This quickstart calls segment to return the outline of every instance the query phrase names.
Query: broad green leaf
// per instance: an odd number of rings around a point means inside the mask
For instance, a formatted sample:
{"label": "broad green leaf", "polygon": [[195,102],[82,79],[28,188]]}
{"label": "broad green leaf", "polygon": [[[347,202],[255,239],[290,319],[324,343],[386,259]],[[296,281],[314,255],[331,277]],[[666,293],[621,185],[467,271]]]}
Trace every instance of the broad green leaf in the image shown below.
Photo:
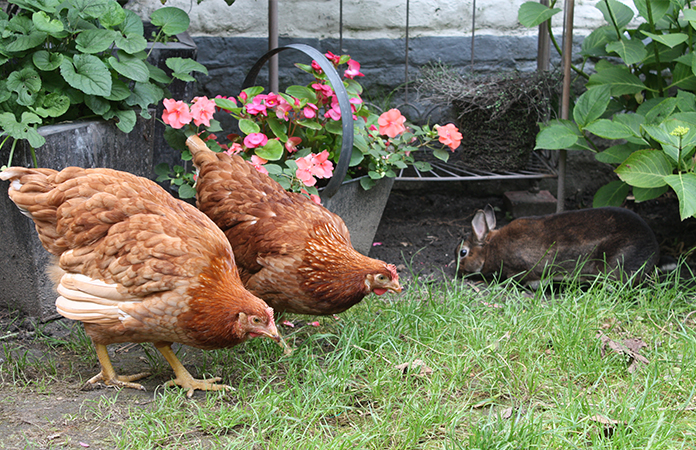
{"label": "broad green leaf", "polygon": [[320,130],[322,129],[322,125],[312,120],[304,119],[296,121],[298,124],[304,127],[316,130]]}
{"label": "broad green leaf", "polygon": [[552,150],[565,149],[573,145],[580,137],[579,132],[575,133],[567,124],[562,123],[562,121],[554,121],[540,131],[537,135],[535,149],[547,149]]}
{"label": "broad green leaf", "polygon": [[229,111],[236,110],[240,109],[232,99],[216,98],[212,100],[216,101],[215,102],[217,107],[223,110],[227,110]]}
{"label": "broad green leaf", "polygon": [[[634,0],[634,3],[640,14],[645,20],[651,20],[655,23],[662,19],[669,9],[670,5],[670,0]],[[650,8],[647,7],[649,3]]]}
{"label": "broad green leaf", "polygon": [[162,29],[163,33],[169,36],[171,36],[185,32],[188,28],[190,24],[190,20],[188,14],[184,11],[175,7],[164,7],[154,11],[150,16],[151,22],[154,25]]}
{"label": "broad green leaf", "polygon": [[260,132],[259,126],[253,121],[249,119],[239,119],[238,125],[240,130],[243,134],[247,135]]}
{"label": "broad green leaf", "polygon": [[620,96],[626,94],[635,94],[647,88],[639,78],[631,73],[627,68],[617,67],[613,67],[601,71],[591,75],[587,84],[588,88],[598,85],[610,85],[612,96]]}
{"label": "broad green leaf", "polygon": [[681,173],[679,174],[670,175],[665,177],[665,181],[676,193],[679,200],[680,213],[681,221],[696,214],[696,174],[692,173]]}
{"label": "broad green leaf", "polygon": [[70,106],[70,100],[67,96],[57,92],[53,92],[45,96],[41,102],[41,104],[32,108],[35,113],[42,117],[58,117],[66,113]]}
{"label": "broad green leaf", "polygon": [[589,89],[577,99],[573,112],[573,117],[575,121],[580,128],[584,128],[589,124],[600,118],[605,111],[611,99],[610,90],[609,86],[600,85]]}
{"label": "broad green leaf", "polygon": [[672,48],[684,42],[688,39],[688,35],[683,33],[672,33],[661,35],[663,34],[655,34],[645,31],[641,30],[641,33],[657,42],[669,47]]}
{"label": "broad green leaf", "polygon": [[340,121],[335,121],[331,120],[326,123],[324,128],[331,134],[342,135],[343,131],[342,126],[342,122]]}
{"label": "broad green leaf", "polygon": [[607,139],[626,139],[633,136],[633,131],[624,124],[606,119],[600,119],[584,128],[585,130],[590,132],[595,135]]}
{"label": "broad green leaf", "polygon": [[207,68],[201,64],[191,59],[187,58],[172,57],[167,59],[165,63],[173,72],[172,77],[188,82],[195,81],[195,78],[188,74],[191,72],[199,72],[208,75]]}
{"label": "broad green leaf", "polygon": [[358,96],[362,94],[363,93],[363,89],[360,83],[354,79],[345,79],[344,82],[346,89],[347,93],[351,96]]}
{"label": "broad green leaf", "polygon": [[606,21],[613,27],[615,20],[617,28],[624,28],[633,18],[634,14],[630,7],[616,0],[602,0],[595,5],[602,13]]}
{"label": "broad green leaf", "polygon": [[362,162],[364,158],[364,154],[356,147],[352,148],[351,158],[349,163],[349,167],[354,167],[358,165]]}
{"label": "broad green leaf", "polygon": [[518,11],[518,20],[523,26],[531,28],[531,27],[535,27],[551,18],[556,14],[562,10],[558,8],[551,8],[534,1],[528,1],[521,5]]}
{"label": "broad green leaf", "polygon": [[264,91],[264,88],[260,86],[255,86],[244,89],[242,92],[246,93],[247,99],[251,99]]}
{"label": "broad green leaf", "polygon": [[156,105],[164,98],[164,92],[160,87],[148,82],[136,82],[133,88],[132,94],[126,99],[126,104],[130,106],[140,106],[140,109],[147,110],[150,105]]}
{"label": "broad green leaf", "polygon": [[682,112],[692,112],[696,111],[696,97],[693,93],[682,90],[678,90],[676,98],[677,98],[677,108]]}
{"label": "broad green leaf", "polygon": [[354,136],[354,152],[356,148],[357,149],[362,153],[360,154],[364,154],[368,153],[369,149],[367,142],[364,136],[356,132]]}
{"label": "broad green leaf", "polygon": [[[365,190],[368,190],[375,186],[376,182],[374,180],[371,176],[367,177],[361,177],[360,179],[360,183],[361,187]],[[380,175],[374,174],[378,176]],[[370,172],[373,173],[375,172]]]}
{"label": "broad green leaf", "polygon": [[36,129],[36,124],[41,124],[42,120],[38,115],[28,112],[22,112],[21,121],[17,123],[14,113],[6,112],[0,114],[0,134],[6,134],[18,140],[26,139],[32,147],[37,148],[41,146],[45,143],[45,138],[38,133]]}
{"label": "broad green leaf", "polygon": [[59,53],[50,53],[44,50],[36,51],[32,56],[32,62],[39,70],[48,72],[54,70],[59,67],[63,60],[63,55]]}
{"label": "broad green leaf", "polygon": [[647,124],[642,127],[648,135],[654,140],[664,145],[674,146],[674,147],[678,146],[679,142],[678,138],[675,136],[671,136],[668,131],[666,131],[663,125],[655,125]]}
{"label": "broad green leaf", "polygon": [[117,78],[112,78],[112,86],[110,95],[106,96],[105,99],[112,101],[119,101],[127,99],[131,94],[131,90],[129,86],[122,81]]}
{"label": "broad green leaf", "polygon": [[32,16],[32,20],[37,30],[51,34],[63,32],[64,28],[62,21],[58,19],[52,19],[49,15],[42,11],[37,11]]}
{"label": "broad green leaf", "polygon": [[88,53],[92,54],[104,52],[114,43],[114,40],[118,33],[111,30],[99,29],[93,29],[89,30],[85,30],[78,35],[75,41],[77,50],[83,53]]}
{"label": "broad green leaf", "polygon": [[680,63],[676,63],[672,72],[672,84],[668,87],[676,87],[687,90],[694,91],[696,90],[696,58],[694,58],[694,65],[690,66]]}
{"label": "broad green leaf", "polygon": [[691,27],[696,29],[696,10],[692,9],[683,9],[682,12],[685,19],[690,23]]}
{"label": "broad green leaf", "polygon": [[116,46],[120,49],[129,54],[134,54],[144,50],[147,48],[147,42],[141,32],[140,34],[136,33],[129,32],[124,35],[120,33],[115,33],[114,41]]}
{"label": "broad green leaf", "polygon": [[118,59],[112,56],[108,58],[108,62],[115,71],[127,78],[139,82],[147,82],[150,77],[150,72],[144,61],[130,55],[122,50],[117,52]]}
{"label": "broad green leaf", "polygon": [[629,185],[619,180],[617,180],[609,183],[597,190],[593,200],[593,207],[616,206],[620,206],[626,198],[631,188]]}
{"label": "broad green leaf", "polygon": [[282,156],[284,152],[284,148],[280,141],[276,139],[269,139],[266,145],[262,147],[255,149],[256,155],[260,157],[269,161],[275,161],[279,160]]}
{"label": "broad green leaf", "polygon": [[672,173],[674,167],[663,152],[654,150],[640,150],[635,152],[620,165],[615,171],[623,181],[633,186],[648,188],[653,188],[660,187],[665,185],[664,177]]}
{"label": "broad green leaf", "polygon": [[98,58],[92,55],[83,55],[79,54],[74,56],[73,62],[66,58],[60,66],[61,75],[69,85],[89,95],[108,96],[111,92],[112,79],[109,70],[103,62]]}
{"label": "broad green leaf", "polygon": [[606,45],[611,42],[615,42],[617,39],[616,33],[613,27],[609,26],[603,26],[592,31],[583,41],[581,47],[581,55],[594,57],[607,56]]}
{"label": "broad green leaf", "polygon": [[650,109],[645,113],[645,123],[652,123],[657,124],[663,122],[666,118],[670,116],[677,106],[677,99],[674,97],[670,97],[661,101]]}
{"label": "broad green leaf", "polygon": [[659,188],[643,188],[635,187],[632,189],[635,200],[637,203],[650,200],[656,198],[660,196],[669,190],[669,186],[664,186]]}
{"label": "broad green leaf", "polygon": [[282,167],[276,164],[264,164],[264,168],[267,170],[270,175],[279,175],[283,173]]}
{"label": "broad green leaf", "polygon": [[154,81],[158,83],[164,84],[168,84],[172,82],[172,79],[167,75],[165,71],[147,62],[145,63],[148,68],[150,74],[150,78]]}
{"label": "broad green leaf", "polygon": [[144,33],[144,28],[142,19],[134,12],[128,9],[125,9],[125,18],[117,27],[124,35],[128,36],[130,35],[143,37]]}
{"label": "broad green leaf", "polygon": [[286,142],[288,140],[287,133],[287,127],[283,120],[283,123],[275,117],[268,117],[268,123],[275,136],[279,138],[282,142]]}
{"label": "broad green leaf", "polygon": [[187,137],[184,132],[180,129],[175,129],[171,127],[164,127],[164,136],[165,140],[173,149],[181,151],[187,150],[186,141]]}
{"label": "broad green leaf", "polygon": [[635,150],[630,144],[619,144],[610,147],[602,152],[595,154],[595,157],[598,161],[609,164],[620,164],[624,162]]}
{"label": "broad green leaf", "polygon": [[18,95],[17,103],[21,105],[28,106],[33,105],[36,99],[36,95],[41,88],[42,84],[39,74],[31,68],[27,67],[21,70],[13,72],[8,76],[6,85],[7,89],[16,92]]}
{"label": "broad green leaf", "polygon": [[27,35],[16,35],[15,39],[5,44],[5,50],[8,52],[18,53],[40,46],[45,42],[47,35],[45,32],[37,31],[33,31]]}
{"label": "broad green leaf", "polygon": [[12,95],[12,91],[7,88],[7,84],[5,80],[0,79],[0,103],[7,101]]}
{"label": "broad green leaf", "polygon": [[43,11],[49,13],[54,13],[56,9],[62,2],[62,0],[13,0],[12,3],[15,4],[21,8],[30,10],[35,11]]}
{"label": "broad green leaf", "polygon": [[295,85],[289,86],[286,90],[287,94],[299,99],[306,99],[312,103],[316,103],[317,101],[316,95],[315,91],[305,86],[300,86]]}
{"label": "broad green leaf", "polygon": [[196,195],[196,191],[193,187],[186,183],[184,183],[179,186],[178,193],[179,198],[182,199],[194,198]]}
{"label": "broad green leaf", "polygon": [[124,21],[126,17],[126,13],[119,3],[111,1],[107,4],[108,9],[106,13],[102,14],[99,18],[101,25],[107,28],[111,28],[115,27],[120,24]]}
{"label": "broad green leaf", "polygon": [[626,65],[632,65],[640,62],[648,55],[644,43],[637,39],[628,39],[622,36],[622,39],[607,44],[606,47],[607,52],[613,52],[619,55]]}
{"label": "broad green leaf", "polygon": [[113,110],[102,116],[107,120],[116,116],[117,120],[116,124],[119,129],[125,133],[130,133],[133,129],[135,125],[137,118],[135,111],[131,110]]}
{"label": "broad green leaf", "polygon": [[102,115],[106,113],[111,107],[111,103],[104,98],[90,95],[85,95],[84,102],[94,113],[98,115]]}
{"label": "broad green leaf", "polygon": [[109,0],[69,0],[73,8],[78,11],[79,16],[83,19],[97,19],[101,16],[109,12],[110,9],[108,5]]}

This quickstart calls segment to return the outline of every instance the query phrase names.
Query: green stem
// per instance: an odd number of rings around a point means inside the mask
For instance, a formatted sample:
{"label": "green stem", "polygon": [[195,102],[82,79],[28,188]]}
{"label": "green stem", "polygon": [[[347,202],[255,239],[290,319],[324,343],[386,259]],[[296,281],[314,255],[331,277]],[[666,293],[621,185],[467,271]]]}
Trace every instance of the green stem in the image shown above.
{"label": "green stem", "polygon": [[[548,28],[550,39],[559,55],[563,54],[562,50],[559,45],[552,31],[551,26],[551,22],[549,18]],[[579,75],[586,79],[589,79],[589,75],[571,63],[570,67]]]}
{"label": "green stem", "polygon": [[[653,41],[654,54],[656,62],[657,68],[656,70],[658,86],[658,92],[660,97],[664,96],[663,95],[663,89],[661,71],[661,64],[659,56],[659,51],[657,43]],[[652,34],[657,34],[652,14],[651,0],[646,0],[646,4],[648,15],[648,20],[651,30]]]}
{"label": "green stem", "polygon": [[[17,141],[17,139],[13,140],[9,156],[7,166],[11,168],[13,156]],[[9,137],[9,136],[3,141],[3,146],[5,142]]]}

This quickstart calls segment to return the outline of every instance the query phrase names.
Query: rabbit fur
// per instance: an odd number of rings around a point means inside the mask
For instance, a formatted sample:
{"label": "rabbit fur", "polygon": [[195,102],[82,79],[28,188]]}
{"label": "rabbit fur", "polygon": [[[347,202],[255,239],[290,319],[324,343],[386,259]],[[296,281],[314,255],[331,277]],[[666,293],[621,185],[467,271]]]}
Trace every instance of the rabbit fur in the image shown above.
{"label": "rabbit fur", "polygon": [[596,275],[600,273],[611,273],[613,277],[625,280],[637,272],[636,281],[652,271],[659,258],[659,246],[653,232],[644,220],[634,212],[623,208],[607,207],[570,211],[550,215],[519,218],[496,231],[495,211],[489,204],[485,209],[477,211],[472,221],[472,233],[458,246],[459,274],[479,273],[485,276],[499,274],[505,279],[519,275],[524,282],[535,282],[540,280],[544,272],[551,272],[557,280],[572,273],[580,263],[581,275]]}

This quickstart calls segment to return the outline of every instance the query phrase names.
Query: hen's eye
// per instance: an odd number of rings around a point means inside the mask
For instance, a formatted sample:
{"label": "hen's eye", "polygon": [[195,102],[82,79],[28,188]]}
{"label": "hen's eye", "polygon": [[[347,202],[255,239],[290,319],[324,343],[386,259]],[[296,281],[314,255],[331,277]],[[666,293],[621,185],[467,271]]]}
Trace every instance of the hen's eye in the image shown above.
{"label": "hen's eye", "polygon": [[463,248],[460,249],[460,254],[458,255],[462,258],[467,256],[468,254],[468,249],[463,247]]}
{"label": "hen's eye", "polygon": [[259,324],[261,323],[261,319],[258,317],[254,317],[253,316],[252,321],[255,324]]}
{"label": "hen's eye", "polygon": [[386,276],[385,276],[381,274],[380,273],[377,277],[377,280],[380,281],[386,281]]}

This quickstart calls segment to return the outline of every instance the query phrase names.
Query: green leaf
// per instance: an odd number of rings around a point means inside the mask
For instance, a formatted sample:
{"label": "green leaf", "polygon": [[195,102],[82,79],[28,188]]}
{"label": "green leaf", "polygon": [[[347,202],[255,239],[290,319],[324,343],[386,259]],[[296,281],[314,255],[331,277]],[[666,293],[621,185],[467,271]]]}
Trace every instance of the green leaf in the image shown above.
{"label": "green leaf", "polygon": [[315,130],[320,130],[322,129],[322,125],[315,121],[307,119],[302,119],[297,121],[298,124],[303,127],[309,128]]}
{"label": "green leaf", "polygon": [[97,19],[101,16],[108,13],[110,9],[108,5],[109,0],[70,0],[71,5],[78,13],[80,18],[88,20],[89,19]]}
{"label": "green leaf", "polygon": [[145,62],[123,51],[118,51],[117,53],[118,59],[112,56],[107,59],[112,68],[121,75],[136,82],[145,82],[149,81],[150,73],[148,68]]}
{"label": "green leaf", "polygon": [[92,55],[83,55],[79,54],[74,56],[73,61],[67,58],[63,62],[60,67],[61,74],[67,83],[74,88],[90,95],[107,96],[111,93],[112,78],[109,70],[103,62],[98,58]]}
{"label": "green leaf", "polygon": [[[602,12],[605,20],[613,26],[614,22],[612,20],[611,15],[613,16],[616,22],[616,26],[621,29],[628,25],[633,18],[634,14],[630,7],[616,0],[602,0],[596,4],[596,8]],[[611,9],[612,15],[609,14],[609,9]]]}
{"label": "green leaf", "polygon": [[136,82],[131,95],[126,100],[126,104],[130,106],[140,106],[141,109],[147,110],[149,106],[158,104],[164,97],[164,91],[154,84],[147,82]]}
{"label": "green leaf", "polygon": [[642,30],[641,29],[641,33],[657,42],[658,42],[668,47],[672,48],[688,40],[688,35],[683,33],[671,33],[663,35],[661,34],[655,34]]}
{"label": "green leaf", "polygon": [[102,14],[99,18],[101,25],[107,28],[111,28],[115,27],[120,24],[124,21],[126,17],[126,13],[119,3],[111,1],[107,4],[108,9],[106,13]]}
{"label": "green leaf", "polygon": [[276,139],[269,139],[266,145],[262,147],[255,149],[256,155],[260,157],[269,161],[275,161],[279,160],[282,156],[284,152],[284,148],[280,141]]}
{"label": "green leaf", "polygon": [[574,132],[572,128],[575,124],[571,125],[562,121],[553,121],[546,127],[541,130],[537,135],[535,149],[547,149],[552,150],[565,149],[572,146],[581,137],[579,132]]}
{"label": "green leaf", "polygon": [[249,119],[239,119],[238,125],[240,130],[243,134],[247,135],[260,132],[259,126],[253,121]]}
{"label": "green leaf", "polygon": [[676,98],[677,98],[677,108],[682,112],[692,112],[696,111],[696,97],[693,93],[682,90],[678,90]]}
{"label": "green leaf", "polygon": [[606,119],[601,119],[585,127],[585,130],[590,132],[595,135],[607,139],[626,139],[633,136],[633,131],[623,124]]}
{"label": "green leaf", "polygon": [[372,174],[377,175],[375,176],[380,177],[379,175],[374,172],[371,172],[369,177],[361,177],[360,179],[360,183],[361,187],[365,190],[369,190],[370,189],[376,185],[376,181],[372,178]]}
{"label": "green leaf", "polygon": [[581,56],[588,56],[592,57],[607,56],[606,45],[611,42],[615,42],[617,39],[616,31],[610,26],[603,26],[592,31],[583,41],[581,47]]}
{"label": "green leaf", "polygon": [[631,188],[629,185],[619,180],[617,180],[609,183],[597,190],[593,200],[593,207],[616,206],[620,206],[626,198]]}
{"label": "green leaf", "polygon": [[47,14],[43,11],[39,11],[32,14],[32,20],[37,30],[51,34],[63,32],[64,28],[62,21],[58,19],[53,19]]}
{"label": "green leaf", "polygon": [[104,98],[90,95],[85,95],[84,100],[86,106],[90,108],[94,113],[98,115],[102,115],[109,111],[111,105],[109,101]]}
{"label": "green leaf", "polygon": [[649,109],[645,114],[645,123],[659,123],[663,122],[666,118],[670,116],[677,106],[677,99],[673,97],[665,99],[661,101],[656,105]]}
{"label": "green leaf", "polygon": [[356,147],[352,148],[351,158],[349,163],[349,167],[354,167],[360,164],[364,159],[364,155],[362,151]]}
{"label": "green leaf", "polygon": [[282,122],[275,117],[270,116],[272,117],[268,117],[268,123],[275,136],[279,138],[282,142],[286,142],[288,139],[287,134],[287,127],[284,122]]}
{"label": "green leaf", "polygon": [[692,9],[683,9],[682,12],[685,19],[690,23],[691,27],[696,29],[696,10]]}
{"label": "green leaf", "polygon": [[342,126],[342,122],[340,121],[336,121],[330,120],[325,124],[324,129],[329,132],[329,133],[338,135],[342,135],[343,131]]}
{"label": "green leaf", "polygon": [[633,193],[635,200],[637,203],[650,200],[656,198],[660,196],[669,190],[669,186],[665,186],[658,188],[645,188],[633,187]]}
{"label": "green leaf", "polygon": [[114,40],[116,46],[120,49],[129,54],[135,54],[146,49],[147,47],[147,42],[143,36],[141,31],[141,34],[129,32],[124,35],[120,33],[116,33]]}
{"label": "green leaf", "polygon": [[37,132],[35,124],[43,123],[41,118],[35,114],[28,112],[22,112],[21,121],[17,122],[14,114],[7,112],[0,114],[0,130],[10,136],[17,140],[26,139],[32,147],[37,148],[41,146],[45,143],[45,138]]}
{"label": "green leaf", "polygon": [[41,45],[45,42],[47,35],[45,32],[33,31],[26,35],[16,35],[15,39],[5,44],[5,51],[10,52],[19,53],[36,47]]}
{"label": "green leaf", "polygon": [[78,35],[75,41],[77,50],[84,53],[94,54],[106,51],[113,44],[118,33],[111,30],[99,29],[93,29],[89,30],[85,30]]}
{"label": "green leaf", "polygon": [[654,150],[640,150],[635,152],[620,165],[615,171],[623,181],[633,186],[648,188],[657,188],[665,185],[664,177],[672,173],[674,167],[663,152]]}
{"label": "green leaf", "polygon": [[620,164],[624,162],[635,150],[630,144],[620,144],[612,146],[605,150],[599,153],[595,154],[595,157],[598,161],[609,164]]}
{"label": "green leaf", "polygon": [[164,34],[171,36],[185,32],[188,28],[190,24],[190,20],[188,14],[184,11],[175,7],[164,7],[154,11],[150,16],[151,23],[161,29]]}
{"label": "green leaf", "polygon": [[41,104],[33,108],[34,112],[42,117],[58,117],[66,113],[70,106],[70,99],[65,95],[57,92],[53,92],[45,96],[41,102]]}
{"label": "green leaf", "polygon": [[178,195],[180,199],[194,198],[196,195],[196,190],[190,185],[186,183],[184,183],[179,186],[178,193]]}
{"label": "green leaf", "polygon": [[183,151],[188,149],[185,143],[187,138],[183,129],[175,129],[171,127],[164,127],[164,137],[169,146],[176,150]]}
{"label": "green leaf", "polygon": [[648,54],[644,43],[637,39],[628,39],[624,37],[620,40],[607,44],[606,47],[607,52],[613,52],[618,54],[622,59],[626,65],[632,65],[641,62]]}
{"label": "green leaf", "polygon": [[17,103],[24,106],[30,106],[34,104],[37,94],[41,88],[42,85],[40,76],[36,71],[31,68],[27,67],[19,71],[14,71],[8,76],[6,85],[7,89],[16,92],[18,95]]}
{"label": "green leaf", "polygon": [[133,129],[135,125],[137,118],[135,111],[131,110],[116,110],[104,116],[107,119],[115,116],[117,119],[117,127],[125,133],[130,133]]}
{"label": "green leaf", "polygon": [[[669,9],[670,7],[670,0],[634,0],[634,3],[640,14],[643,18],[647,20],[652,19],[653,23],[655,23],[662,19]],[[648,4],[648,2],[650,6],[650,10],[652,14],[650,18]]]}
{"label": "green leaf", "polygon": [[676,87],[692,91],[696,90],[696,58],[693,58],[694,62],[694,65],[687,65],[679,63],[676,63],[672,72],[672,84],[668,87]]}
{"label": "green leaf", "polygon": [[294,85],[290,86],[286,89],[286,93],[296,98],[301,99],[307,99],[311,103],[316,103],[317,101],[316,95],[315,91],[305,86],[298,86]]}
{"label": "green leaf", "polygon": [[679,200],[680,213],[681,221],[696,214],[696,174],[692,173],[681,173],[679,174],[670,175],[665,177],[665,181],[676,193]]}
{"label": "green leaf", "polygon": [[589,88],[598,85],[610,85],[612,96],[620,96],[626,94],[635,94],[647,88],[637,76],[633,75],[627,68],[617,67],[612,67],[598,72],[590,76],[587,86]]}
{"label": "green leaf", "polygon": [[233,110],[240,109],[232,99],[216,98],[212,100],[216,101],[215,102],[217,107],[223,110]]}
{"label": "green leaf", "polygon": [[131,94],[131,90],[129,86],[122,81],[116,78],[112,79],[112,86],[110,95],[104,97],[108,100],[113,101],[119,101],[127,99]]}
{"label": "green leaf", "polygon": [[208,75],[207,68],[201,64],[193,60],[188,58],[173,57],[167,59],[165,63],[167,67],[168,67],[173,71],[172,76],[185,81],[195,81],[195,78],[188,75],[191,72],[199,72]]}
{"label": "green leaf", "polygon": [[553,8],[553,9],[534,1],[528,1],[521,5],[518,11],[518,21],[524,26],[530,28],[535,27],[551,18],[556,14],[562,10],[558,8]]}
{"label": "green leaf", "polygon": [[134,12],[128,9],[125,9],[125,19],[117,27],[125,36],[132,35],[143,37],[144,33],[144,28],[142,19]]}
{"label": "green leaf", "polygon": [[59,67],[63,60],[63,55],[59,53],[50,53],[44,50],[36,51],[32,56],[32,62],[39,70],[49,72],[54,70]]}
{"label": "green leaf", "polygon": [[145,63],[148,68],[152,81],[163,84],[168,84],[172,82],[172,79],[167,75],[165,71],[147,62]]}
{"label": "green leaf", "polygon": [[589,124],[597,120],[605,111],[611,99],[610,87],[605,85],[600,85],[589,89],[577,99],[573,112],[573,117],[575,121],[580,128],[584,128]]}

